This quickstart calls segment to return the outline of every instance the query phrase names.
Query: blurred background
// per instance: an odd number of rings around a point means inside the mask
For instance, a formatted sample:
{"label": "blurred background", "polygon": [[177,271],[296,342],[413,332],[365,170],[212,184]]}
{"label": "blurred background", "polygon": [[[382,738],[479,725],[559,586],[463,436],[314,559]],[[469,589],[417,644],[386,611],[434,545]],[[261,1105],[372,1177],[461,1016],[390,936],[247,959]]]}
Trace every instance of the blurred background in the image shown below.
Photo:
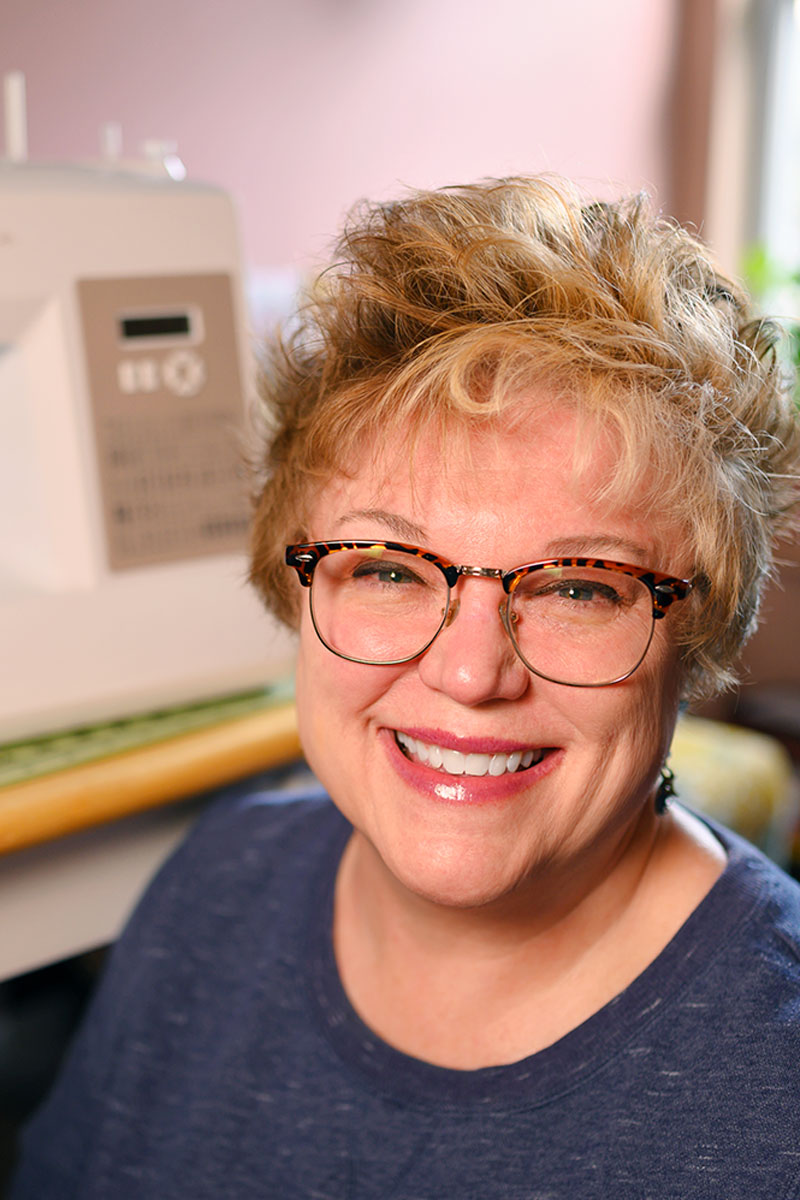
{"label": "blurred background", "polygon": [[[289,310],[297,289],[324,258],[347,210],[359,197],[391,198],[404,188],[467,182],[483,176],[548,171],[569,175],[595,196],[646,189],[663,211],[701,232],[728,271],[746,278],[764,306],[785,318],[788,356],[798,353],[800,318],[800,0],[492,0],[226,0],[139,0],[135,5],[117,0],[4,0],[0,9],[0,76],[22,71],[26,82],[28,153],[32,164],[97,164],[116,169],[148,159],[156,167],[225,189],[237,214],[242,286],[250,337]],[[44,1090],[102,961],[100,933],[62,940],[71,951],[34,947],[33,892],[39,927],[69,922],[61,903],[100,861],[120,876],[111,839],[115,829],[129,850],[152,836],[134,814],[98,830],[86,816],[24,843],[1,830],[0,885],[2,920],[24,946],[0,985],[0,1182],[13,1156],[16,1128]],[[746,686],[705,713],[770,733],[797,763],[800,758],[800,598],[797,546],[786,545],[783,582],[767,593],[765,625],[748,649]],[[160,815],[158,851],[144,850],[121,906],[126,907],[185,824]],[[6,813],[21,813],[33,792],[2,787]],[[95,913],[105,902],[97,889],[81,902]],[[736,756],[726,743],[718,754],[729,764]],[[5,200],[0,189],[0,245]]]}
{"label": "blurred background", "polygon": [[223,6],[171,0],[85,0],[65,6],[42,0],[4,0],[0,29],[0,68],[24,70],[28,85],[30,154],[35,159],[87,161],[99,156],[101,124],[120,123],[123,157],[136,158],[151,140],[174,141],[191,177],[221,184],[233,194],[240,213],[245,261],[252,271],[302,269],[323,255],[347,207],[361,196],[389,197],[404,185],[429,186],[512,172],[561,171],[602,194],[646,187],[671,214],[701,226],[727,257],[737,258],[741,242],[762,234],[766,216],[777,216],[770,188],[784,189],[778,159],[795,160],[786,143],[788,108],[796,99],[788,82],[794,7],[790,0],[609,0],[600,6],[588,0],[494,0],[406,0],[400,5],[378,0],[230,0]]}
{"label": "blurred background", "polygon": [[669,214],[700,229],[730,271],[743,271],[746,251],[763,247],[780,266],[800,262],[797,0],[606,0],[601,6],[588,0],[405,0],[401,5],[379,0],[228,0],[225,6],[176,0],[84,0],[65,6],[42,0],[4,0],[0,22],[0,71],[22,70],[27,78],[30,155],[36,160],[91,162],[99,157],[104,124],[116,125],[124,161],[174,145],[191,178],[220,184],[234,197],[253,313],[285,308],[298,277],[323,258],[346,210],[360,197],[389,198],[403,188],[463,182],[487,175],[552,171],[572,177],[598,195],[645,188]]}
{"label": "blurred background", "polygon": [[149,0],[133,5],[97,0],[56,7],[45,0],[5,0],[0,54],[4,66],[24,69],[28,82],[31,155],[48,159],[87,159],[98,154],[100,122],[116,120],[122,127],[125,153],[135,156],[146,139],[173,139],[191,176],[222,184],[235,195],[242,224],[245,260],[252,269],[302,268],[323,254],[347,207],[361,196],[391,196],[403,185],[428,186],[511,172],[553,170],[576,176],[609,190],[646,186],[666,197],[670,187],[668,96],[673,83],[681,6],[671,0],[545,3],[534,0],[405,0],[401,5],[378,0],[233,0],[225,5]]}

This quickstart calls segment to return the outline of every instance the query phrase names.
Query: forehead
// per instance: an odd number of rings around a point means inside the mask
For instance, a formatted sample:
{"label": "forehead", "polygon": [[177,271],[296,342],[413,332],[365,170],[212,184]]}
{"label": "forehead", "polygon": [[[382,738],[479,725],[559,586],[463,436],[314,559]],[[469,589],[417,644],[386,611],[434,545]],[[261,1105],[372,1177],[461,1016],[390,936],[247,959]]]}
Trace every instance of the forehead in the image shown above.
{"label": "forehead", "polygon": [[614,431],[568,402],[556,403],[545,395],[541,401],[532,401],[512,407],[507,414],[486,419],[454,418],[412,429],[390,428],[361,448],[342,477],[350,476],[361,487],[375,486],[381,491],[406,485],[413,491],[471,489],[476,479],[520,467],[532,473],[558,473],[566,479],[580,479],[587,488],[613,475],[620,458],[621,443]]}
{"label": "forehead", "polygon": [[[593,538],[609,557],[625,557],[625,546],[631,546],[644,566],[660,567],[675,560],[676,538],[669,530],[659,528],[642,490],[614,496],[613,484],[622,454],[621,437],[609,426],[587,419],[572,405],[550,403],[527,408],[507,421],[453,424],[442,430],[427,429],[412,439],[400,431],[391,431],[379,442],[364,448],[348,475],[339,476],[318,494],[311,510],[309,536],[316,539],[383,535],[423,545],[456,561],[469,561],[471,557],[493,555],[503,567],[553,554],[590,553]],[[617,541],[620,552],[609,552]],[[586,551],[571,547],[587,544]]]}

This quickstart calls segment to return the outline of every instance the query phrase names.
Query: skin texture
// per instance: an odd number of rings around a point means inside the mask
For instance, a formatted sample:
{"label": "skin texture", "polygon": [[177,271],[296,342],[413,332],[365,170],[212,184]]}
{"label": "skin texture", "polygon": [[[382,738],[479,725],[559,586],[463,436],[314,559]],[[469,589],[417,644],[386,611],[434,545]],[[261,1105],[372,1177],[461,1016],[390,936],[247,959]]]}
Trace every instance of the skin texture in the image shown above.
{"label": "skin texture", "polygon": [[[442,1065],[472,1068],[521,1058],[567,1032],[617,993],[653,959],[708,890],[722,869],[722,852],[690,817],[654,815],[652,797],[675,723],[682,672],[669,618],[658,623],[644,664],[624,683],[597,689],[571,688],[535,678],[516,656],[498,616],[501,587],[494,579],[460,579],[458,614],[424,655],[411,663],[390,667],[362,666],[339,659],[320,645],[303,606],[297,681],[300,732],[309,762],[355,830],[342,862],[337,887],[334,939],[343,984],[366,1023],[402,1050]],[[614,466],[615,448],[609,434],[598,437],[584,476],[576,475],[573,453],[578,431],[572,410],[550,404],[513,433],[491,430],[469,435],[469,447],[444,469],[440,438],[422,437],[413,457],[413,480],[403,440],[388,438],[351,479],[337,479],[322,491],[312,517],[311,539],[399,537],[434,550],[455,562],[507,568],[556,554],[591,553],[683,575],[692,571],[679,535],[630,503],[613,513],[591,501],[592,490]],[[467,753],[547,748],[542,762],[527,771],[494,779],[452,777],[408,759],[394,742],[396,730]]]}

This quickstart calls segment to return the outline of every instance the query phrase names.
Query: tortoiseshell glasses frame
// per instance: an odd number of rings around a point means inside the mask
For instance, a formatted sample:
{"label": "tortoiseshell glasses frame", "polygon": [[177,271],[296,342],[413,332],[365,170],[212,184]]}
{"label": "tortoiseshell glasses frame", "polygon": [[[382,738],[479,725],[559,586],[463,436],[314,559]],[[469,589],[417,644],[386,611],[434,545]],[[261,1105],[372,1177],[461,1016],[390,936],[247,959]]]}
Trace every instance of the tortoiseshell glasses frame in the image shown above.
{"label": "tortoiseshell glasses frame", "polygon": [[[505,593],[499,607],[500,617],[517,654],[531,672],[550,681],[576,687],[600,687],[624,681],[638,668],[650,647],[655,621],[663,619],[671,605],[688,597],[693,582],[663,572],[611,560],[582,556],[553,558],[527,563],[508,570],[455,564],[426,549],[393,540],[359,540],[302,542],[285,547],[285,562],[297,571],[301,585],[310,590],[310,614],[318,638],[334,655],[367,665],[393,665],[419,658],[457,614],[459,601],[451,594],[461,576],[497,579]],[[313,586],[318,567],[327,560],[333,565],[326,573],[321,594]],[[413,569],[410,559],[421,560],[422,575]],[[356,552],[355,559],[339,559],[341,553]],[[338,561],[353,565],[336,573]]]}

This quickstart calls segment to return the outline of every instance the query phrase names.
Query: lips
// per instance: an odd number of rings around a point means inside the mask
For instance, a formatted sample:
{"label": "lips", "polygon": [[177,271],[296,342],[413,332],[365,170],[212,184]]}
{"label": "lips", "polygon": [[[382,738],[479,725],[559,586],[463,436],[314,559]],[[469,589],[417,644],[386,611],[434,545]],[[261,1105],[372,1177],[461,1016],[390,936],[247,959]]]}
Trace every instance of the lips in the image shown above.
{"label": "lips", "polygon": [[517,749],[507,753],[464,752],[421,740],[403,732],[395,731],[395,740],[405,757],[414,762],[420,763],[450,776],[491,777],[497,778],[521,772],[540,762],[547,751],[542,747]]}

